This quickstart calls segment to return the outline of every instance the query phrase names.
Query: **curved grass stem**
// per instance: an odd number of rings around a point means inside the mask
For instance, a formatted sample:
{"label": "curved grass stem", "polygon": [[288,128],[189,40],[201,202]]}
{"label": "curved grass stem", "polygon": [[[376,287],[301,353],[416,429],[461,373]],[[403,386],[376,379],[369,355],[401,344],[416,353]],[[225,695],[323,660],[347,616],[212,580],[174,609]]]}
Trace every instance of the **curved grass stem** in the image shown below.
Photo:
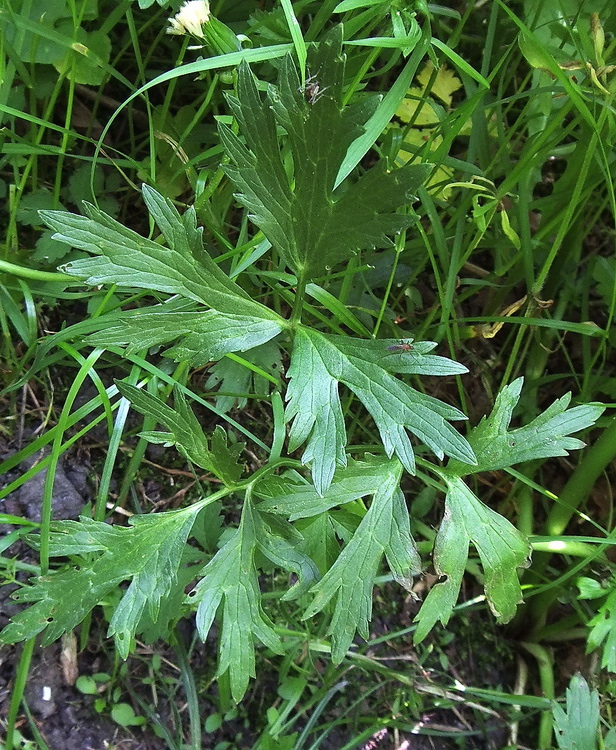
{"label": "curved grass stem", "polygon": [[[554,699],[555,695],[554,690],[554,682],[553,661],[551,653],[549,649],[536,643],[522,642],[520,645],[530,654],[534,657],[537,663],[542,691],[545,698]],[[538,730],[537,745],[538,750],[549,750],[552,746],[553,717],[551,711],[545,711],[542,712]]]}

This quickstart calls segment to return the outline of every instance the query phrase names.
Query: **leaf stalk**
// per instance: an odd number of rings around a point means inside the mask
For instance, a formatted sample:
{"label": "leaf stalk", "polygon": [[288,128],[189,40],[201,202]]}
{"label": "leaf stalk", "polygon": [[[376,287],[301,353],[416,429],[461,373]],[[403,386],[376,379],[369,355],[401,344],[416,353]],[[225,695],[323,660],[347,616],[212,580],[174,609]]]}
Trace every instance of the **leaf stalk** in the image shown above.
{"label": "leaf stalk", "polygon": [[290,321],[292,327],[294,330],[301,321],[301,316],[306,293],[306,288],[308,280],[306,275],[303,273],[298,276],[298,282],[296,290],[295,299]]}

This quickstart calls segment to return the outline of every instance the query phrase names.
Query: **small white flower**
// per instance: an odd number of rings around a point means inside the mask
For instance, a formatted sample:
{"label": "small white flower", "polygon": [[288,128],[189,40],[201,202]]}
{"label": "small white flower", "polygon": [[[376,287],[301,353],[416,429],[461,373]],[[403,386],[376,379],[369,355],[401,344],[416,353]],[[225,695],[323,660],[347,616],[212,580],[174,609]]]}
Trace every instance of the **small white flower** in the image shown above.
{"label": "small white flower", "polygon": [[179,35],[190,34],[197,37],[204,38],[202,26],[209,20],[210,14],[210,8],[208,0],[187,0],[181,7],[179,11],[174,17],[169,19],[170,26],[166,33]]}

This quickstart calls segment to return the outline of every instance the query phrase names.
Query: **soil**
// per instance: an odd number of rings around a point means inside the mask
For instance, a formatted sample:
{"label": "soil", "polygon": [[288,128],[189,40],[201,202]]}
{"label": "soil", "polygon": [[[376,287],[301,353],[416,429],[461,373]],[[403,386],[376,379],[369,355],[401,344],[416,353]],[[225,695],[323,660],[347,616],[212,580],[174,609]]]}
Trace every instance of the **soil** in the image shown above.
{"label": "soil", "polygon": [[[29,673],[25,694],[25,700],[31,713],[30,723],[25,715],[20,718],[17,728],[24,737],[33,737],[34,726],[50,750],[103,750],[127,748],[134,750],[161,750],[167,746],[156,738],[152,740],[141,738],[107,718],[97,715],[92,707],[90,697],[82,694],[67,682],[67,675],[63,663],[60,644],[56,643],[35,652]],[[5,717],[8,707],[12,674],[19,661],[20,649],[13,648],[6,651],[0,670],[1,691],[0,714]]]}

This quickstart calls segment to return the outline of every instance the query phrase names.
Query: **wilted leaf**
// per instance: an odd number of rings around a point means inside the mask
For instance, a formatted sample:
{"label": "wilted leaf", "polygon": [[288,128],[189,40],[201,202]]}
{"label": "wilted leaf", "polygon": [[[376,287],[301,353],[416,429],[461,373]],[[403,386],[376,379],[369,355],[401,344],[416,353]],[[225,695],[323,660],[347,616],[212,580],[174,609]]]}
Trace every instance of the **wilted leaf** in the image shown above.
{"label": "wilted leaf", "polygon": [[531,549],[528,540],[505,518],[481,503],[461,479],[440,472],[447,484],[445,511],[435,542],[433,559],[435,570],[440,579],[431,589],[416,618],[418,625],[414,639],[416,643],[424,639],[438,620],[446,626],[457,601],[471,541],[478,552],[484,571],[486,597],[492,611],[499,622],[506,623],[515,615],[517,605],[523,600],[516,568],[529,566]]}

